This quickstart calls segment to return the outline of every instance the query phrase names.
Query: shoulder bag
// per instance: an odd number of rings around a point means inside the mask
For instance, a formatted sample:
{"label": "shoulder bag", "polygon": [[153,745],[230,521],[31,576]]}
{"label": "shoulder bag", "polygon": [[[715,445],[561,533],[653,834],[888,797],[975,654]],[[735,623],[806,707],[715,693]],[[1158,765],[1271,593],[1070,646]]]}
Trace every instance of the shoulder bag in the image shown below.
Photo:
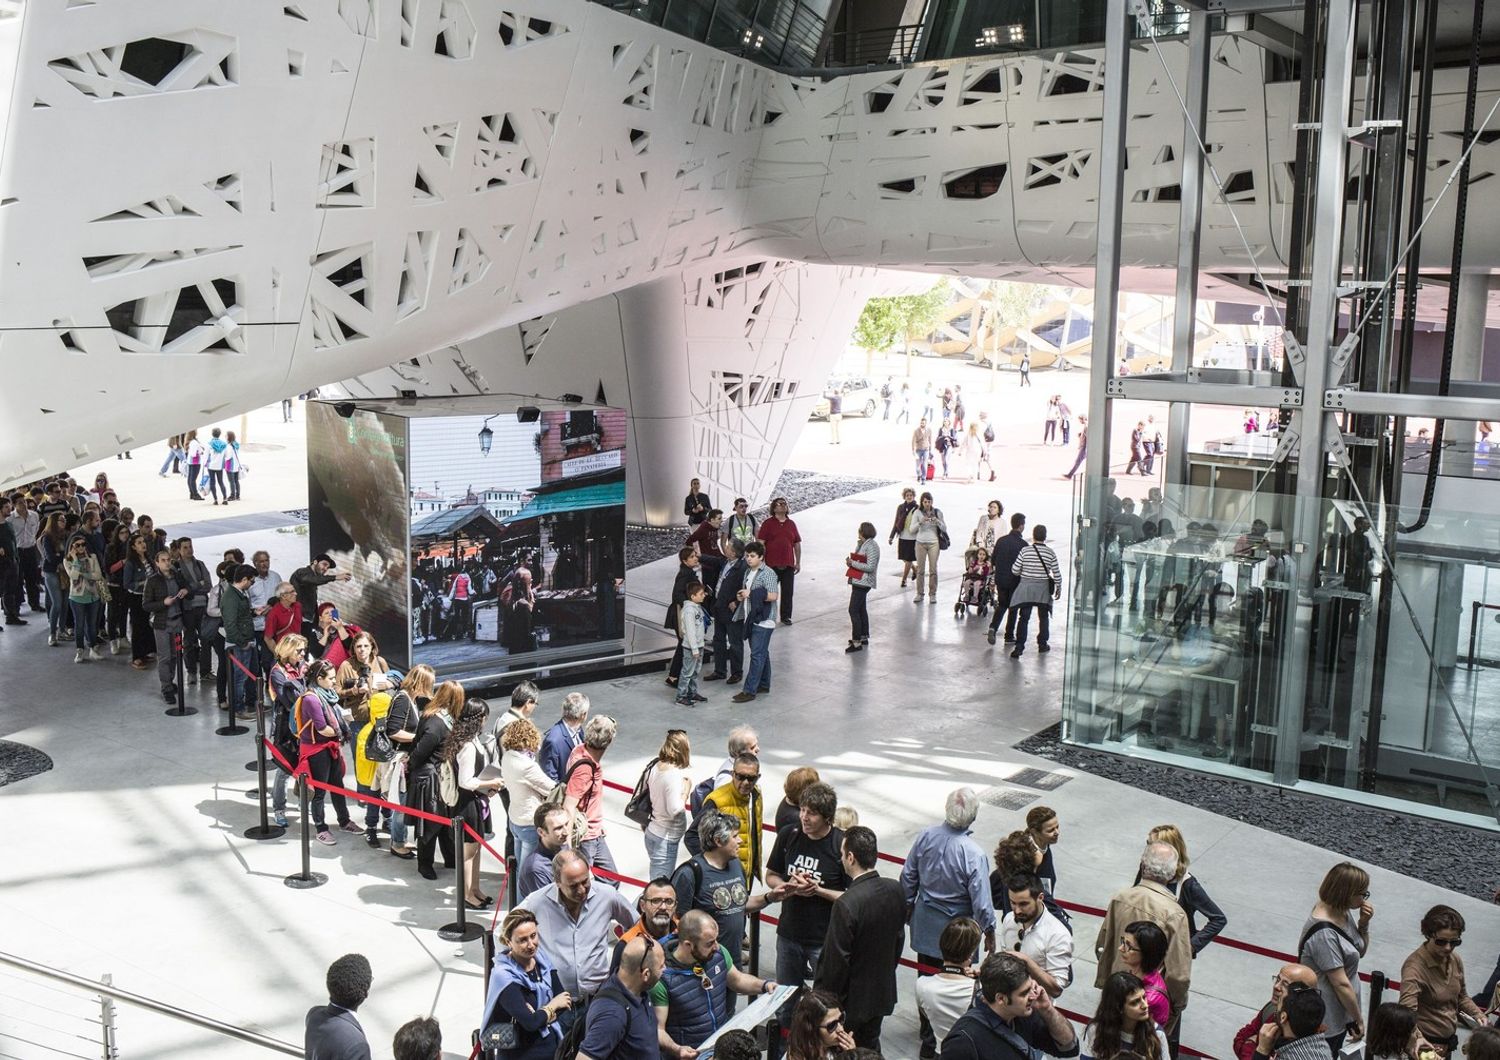
{"label": "shoulder bag", "polygon": [[1039,563],[1041,564],[1047,580],[1048,590],[1049,597],[1055,596],[1057,589],[1055,581],[1048,570],[1044,560],[1036,544],[1034,542],[1031,547],[1035,553]]}

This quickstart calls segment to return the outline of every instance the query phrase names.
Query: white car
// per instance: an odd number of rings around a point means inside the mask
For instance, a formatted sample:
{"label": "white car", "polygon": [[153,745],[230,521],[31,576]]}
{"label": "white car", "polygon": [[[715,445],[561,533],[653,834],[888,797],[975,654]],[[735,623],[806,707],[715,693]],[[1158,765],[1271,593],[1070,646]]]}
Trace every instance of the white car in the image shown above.
{"label": "white car", "polygon": [[[880,400],[879,389],[863,377],[831,381],[825,391],[837,387],[842,394],[842,415],[847,416],[856,415],[870,417],[875,416]],[[815,403],[809,418],[815,420],[828,419],[830,406],[828,398],[824,395]]]}

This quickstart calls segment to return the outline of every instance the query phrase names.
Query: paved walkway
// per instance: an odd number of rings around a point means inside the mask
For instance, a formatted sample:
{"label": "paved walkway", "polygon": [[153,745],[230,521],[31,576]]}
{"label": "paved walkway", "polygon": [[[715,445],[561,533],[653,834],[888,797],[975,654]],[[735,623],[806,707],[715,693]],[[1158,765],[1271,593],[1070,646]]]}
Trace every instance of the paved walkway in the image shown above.
{"label": "paved walkway", "polygon": [[[299,864],[294,837],[257,845],[239,834],[256,820],[244,763],[252,754],[251,737],[219,737],[211,693],[193,689],[194,718],[165,717],[151,677],[130,671],[123,656],[75,667],[67,649],[48,650],[40,622],[0,634],[0,672],[7,674],[0,737],[40,747],[57,762],[50,772],[0,790],[12,828],[0,870],[0,917],[10,950],[91,976],[107,972],[128,989],[299,1042],[304,1009],[322,999],[324,968],[338,954],[357,949],[371,956],[377,981],[361,1018],[380,1052],[400,1022],[430,1010],[443,1022],[450,1057],[463,1052],[481,1002],[479,946],[443,944],[434,929],[451,919],[451,883],[427,884],[411,867],[349,835],[312,855],[329,884],[314,891],[288,891],[281,879]],[[1014,661],[984,643],[977,619],[954,619],[958,556],[943,554],[938,606],[913,605],[888,562],[871,603],[872,650],[845,657],[847,621],[841,559],[863,519],[885,532],[898,494],[886,488],[795,515],[806,541],[795,623],[774,636],[775,692],[741,711],[721,685],[707,685],[710,702],[691,712],[675,707],[657,674],[582,685],[597,709],[620,719],[620,737],[604,763],[611,778],[629,785],[669,727],[687,727],[697,753],[692,772],[703,775],[722,755],[726,730],[745,719],[760,729],[769,803],[790,767],[812,763],[880,836],[884,850],[903,854],[917,831],[941,817],[944,794],[959,783],[986,789],[975,837],[987,848],[1020,824],[1026,808],[1044,802],[1062,815],[1062,840],[1056,854],[1062,898],[1097,906],[1130,878],[1147,828],[1170,820],[1183,828],[1192,849],[1194,871],[1230,916],[1229,935],[1281,949],[1290,947],[1332,856],[1310,842],[1300,843],[1015,752],[1013,742],[1056,720],[1066,651]],[[1420,939],[1416,923],[1427,906],[1445,900],[1467,916],[1471,977],[1483,978],[1500,940],[1500,909],[1380,870],[1373,870],[1374,940],[1366,966],[1394,972]],[[1229,1036],[1268,995],[1273,961],[1214,945],[1198,960],[1182,1041],[1214,1056],[1226,1056]],[[128,1011],[120,1019],[124,1055],[202,1057],[211,1043],[199,1033]],[[612,847],[625,873],[644,874],[646,854],[617,794],[607,804]],[[266,545],[283,575],[306,560],[306,539],[285,527],[235,535],[245,549]],[[1077,916],[1077,985],[1063,996],[1070,1010],[1092,1011],[1094,919]],[[631,609],[649,619],[658,617],[675,560],[630,573]],[[1000,490],[1008,507],[1061,526],[1068,524],[1067,496]],[[993,487],[945,485],[935,492],[956,526],[974,519]],[[885,1035],[887,1057],[915,1058],[915,1016],[906,979],[903,1002]],[[552,720],[561,692],[546,692],[539,721]],[[248,1047],[213,1042],[216,1056],[253,1055]],[[198,552],[210,556],[227,543],[203,533]],[[0,1014],[0,1029],[14,1033],[15,1008]]]}

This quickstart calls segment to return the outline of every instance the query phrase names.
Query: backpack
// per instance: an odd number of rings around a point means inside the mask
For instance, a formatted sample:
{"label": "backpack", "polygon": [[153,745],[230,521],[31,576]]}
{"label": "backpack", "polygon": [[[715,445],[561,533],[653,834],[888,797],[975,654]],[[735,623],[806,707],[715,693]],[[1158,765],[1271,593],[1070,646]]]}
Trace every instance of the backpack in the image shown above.
{"label": "backpack", "polygon": [[[543,801],[544,805],[564,807],[566,803],[566,791],[575,770],[586,764],[597,774],[600,768],[586,754],[568,767],[561,780],[556,784]],[[584,812],[589,800],[587,796],[580,800],[577,812],[573,814],[570,823],[570,845],[575,846],[580,845],[587,830],[587,820]]]}
{"label": "backpack", "polygon": [[580,1053],[582,1042],[586,1036],[587,1015],[591,1006],[607,996],[619,1004],[625,1011],[627,1034],[630,1020],[634,1017],[634,1008],[629,999],[620,989],[611,983],[606,982],[595,995],[580,1006],[575,1005],[574,1010],[576,1014],[572,1024],[564,1035],[554,1054],[554,1060],[576,1060]]}
{"label": "backpack", "polygon": [[991,443],[995,440],[995,433],[992,424],[987,424],[983,433],[984,442]]}
{"label": "backpack", "polygon": [[692,789],[689,800],[689,822],[683,838],[684,845],[689,852],[696,855],[701,853],[701,843],[698,835],[697,826],[707,797],[715,788],[716,773],[706,778]]}
{"label": "backpack", "polygon": [[652,808],[649,787],[649,779],[659,759],[653,757],[642,771],[625,809],[625,817],[645,829],[651,820]]}
{"label": "backpack", "polygon": [[442,802],[451,809],[457,805],[459,795],[454,764],[451,760],[446,760],[438,764],[437,771],[437,793]]}
{"label": "backpack", "polygon": [[[278,703],[273,725],[272,743],[277,753],[295,768],[300,759],[300,696],[298,696],[290,710],[280,709],[282,704]],[[286,771],[278,759],[276,765]]]}
{"label": "backpack", "polygon": [[940,430],[935,441],[935,445],[938,452],[946,452],[950,446],[950,443],[946,432]]}

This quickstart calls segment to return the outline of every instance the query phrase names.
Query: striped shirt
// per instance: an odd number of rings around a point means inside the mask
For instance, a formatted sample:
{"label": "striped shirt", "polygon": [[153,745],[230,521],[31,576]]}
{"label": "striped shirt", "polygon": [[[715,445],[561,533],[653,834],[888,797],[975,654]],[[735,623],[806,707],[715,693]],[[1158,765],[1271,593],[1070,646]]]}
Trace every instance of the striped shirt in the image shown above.
{"label": "striped shirt", "polygon": [[1047,544],[1028,543],[1020,552],[1012,567],[1012,573],[1022,578],[1043,579],[1050,577],[1056,582],[1061,578],[1059,564],[1055,553]]}

